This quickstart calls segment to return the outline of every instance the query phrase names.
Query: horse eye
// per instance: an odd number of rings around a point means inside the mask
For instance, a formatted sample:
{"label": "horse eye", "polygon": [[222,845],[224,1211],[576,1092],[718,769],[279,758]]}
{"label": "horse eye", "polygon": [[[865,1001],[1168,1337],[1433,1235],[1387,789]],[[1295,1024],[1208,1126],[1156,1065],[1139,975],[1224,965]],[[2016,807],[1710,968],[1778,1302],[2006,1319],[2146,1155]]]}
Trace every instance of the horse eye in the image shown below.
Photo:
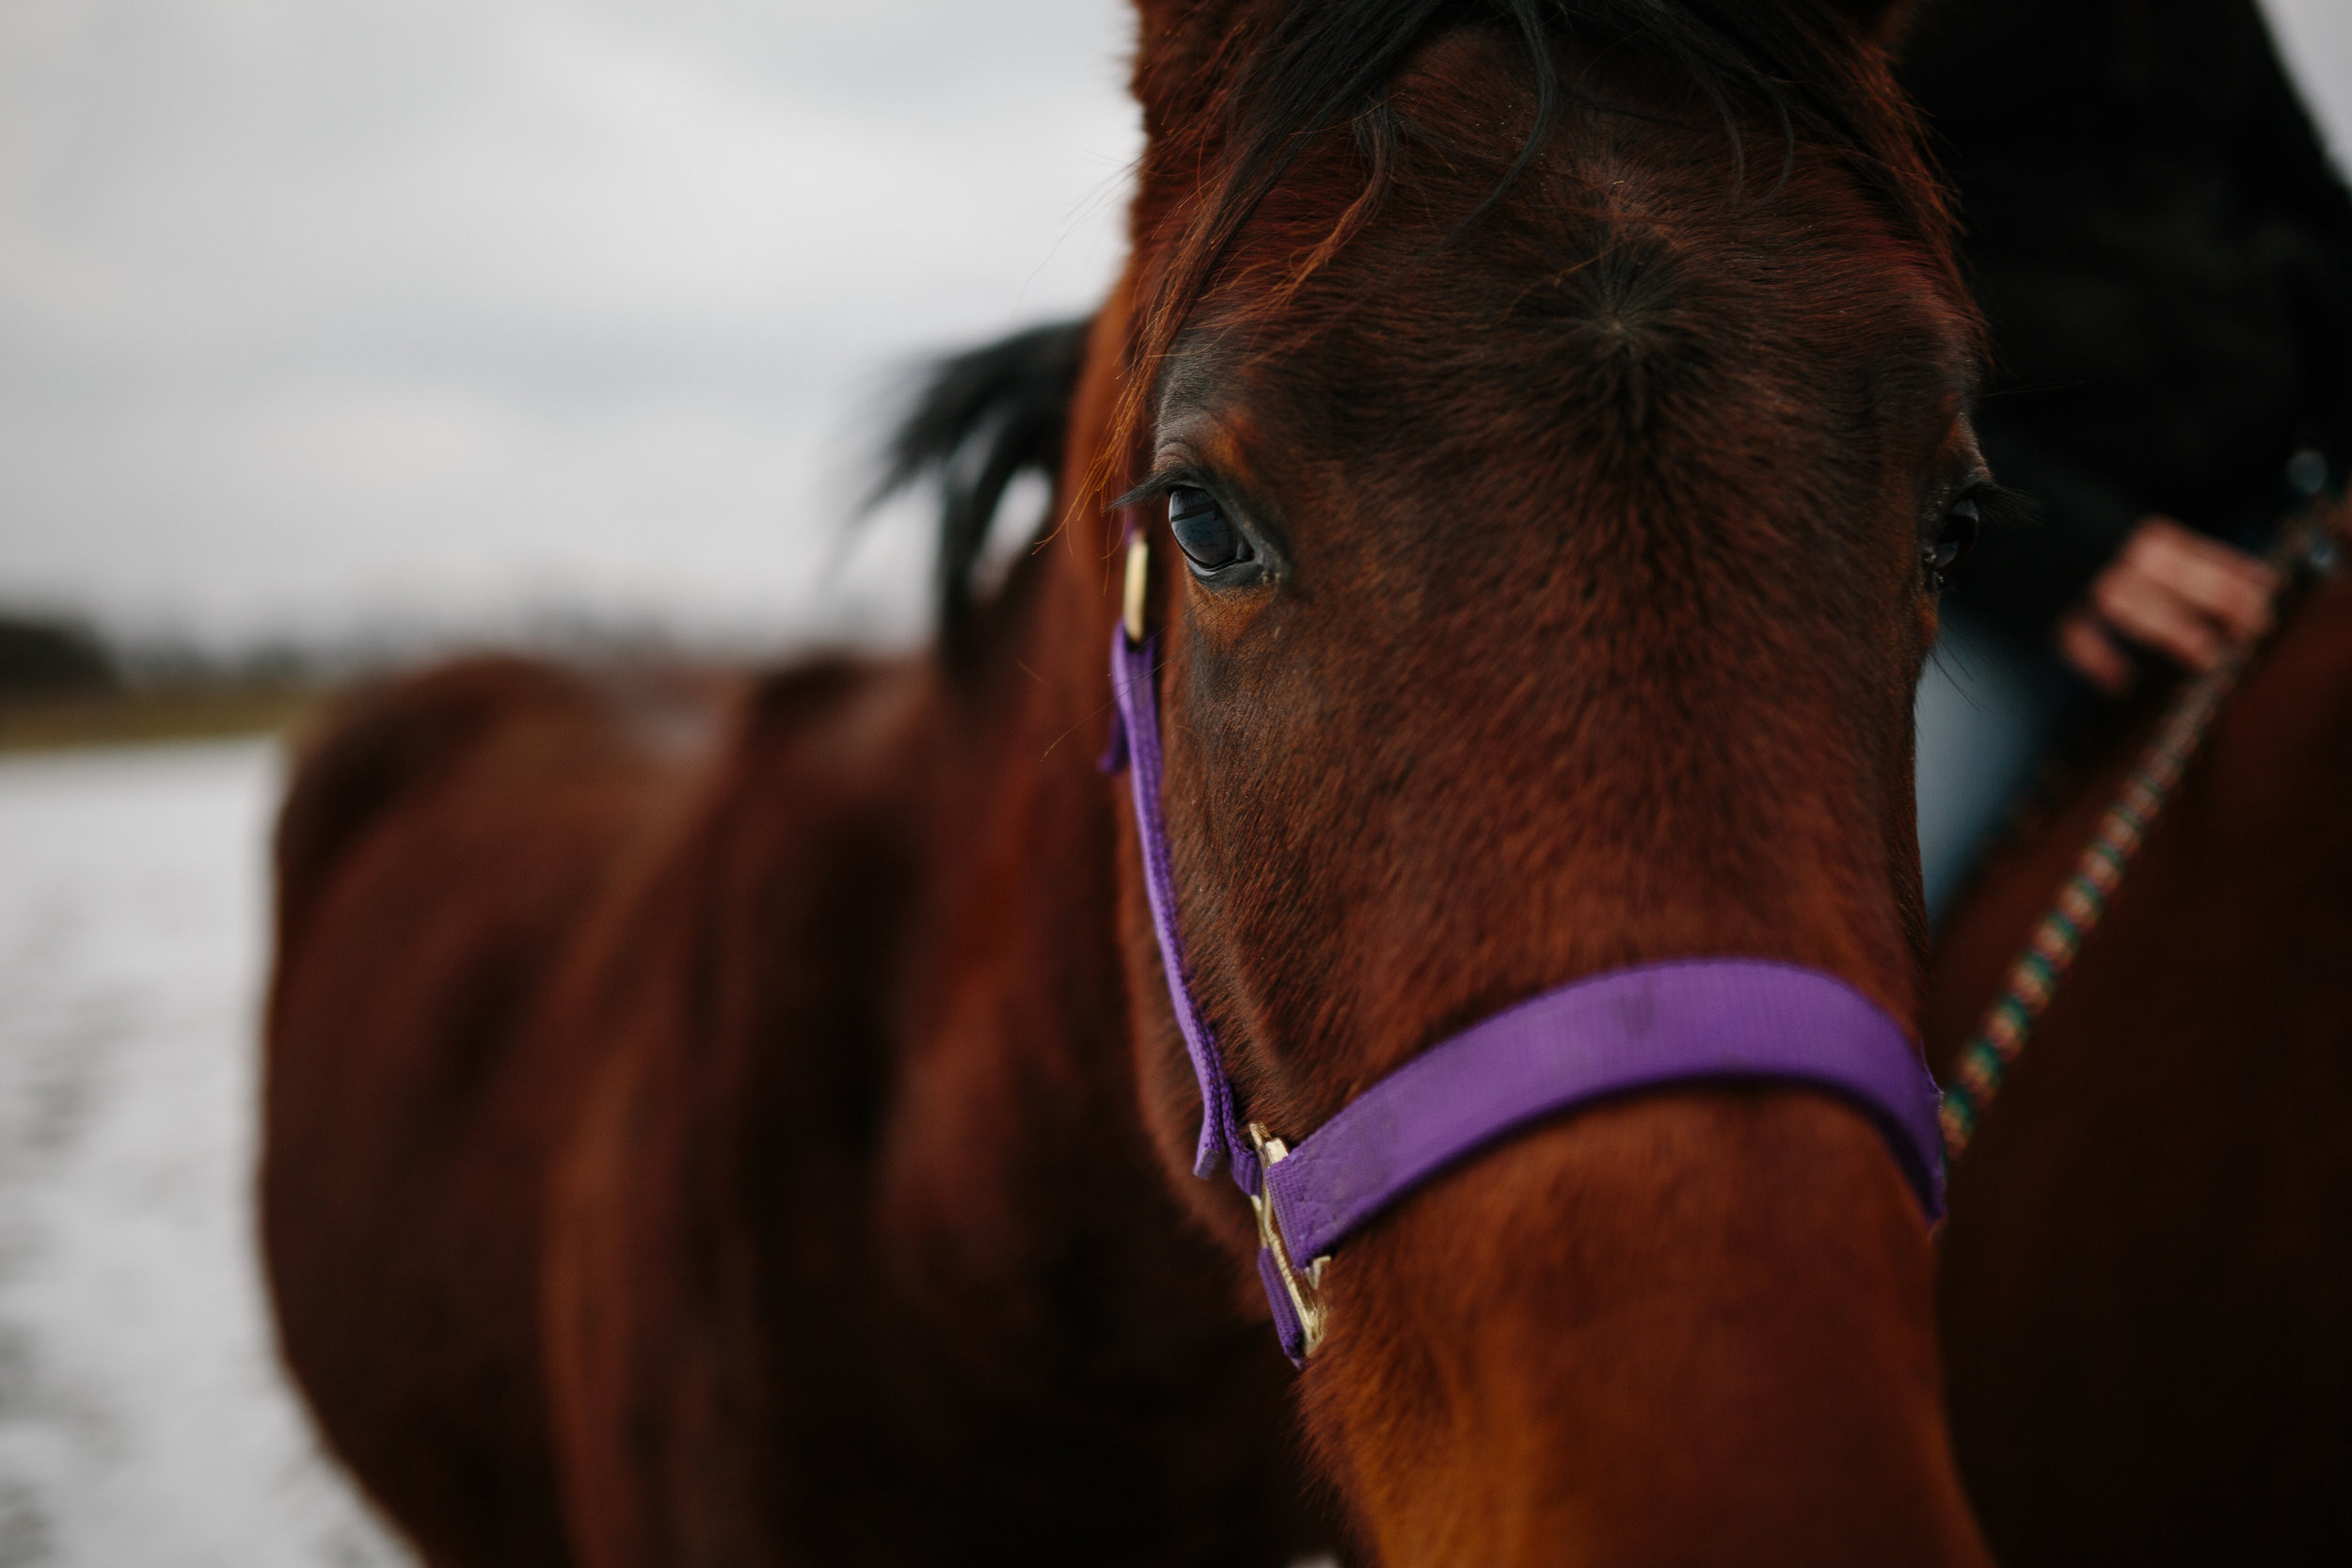
{"label": "horse eye", "polygon": [[1251,558],[1254,552],[1214,499],[1200,489],[1182,485],[1169,491],[1168,521],[1176,542],[1196,569],[1206,574]]}
{"label": "horse eye", "polygon": [[1980,508],[1975,497],[1963,497],[1953,503],[1946,515],[1942,529],[1929,553],[1929,568],[1938,585],[1966,556],[1976,541],[1980,524]]}

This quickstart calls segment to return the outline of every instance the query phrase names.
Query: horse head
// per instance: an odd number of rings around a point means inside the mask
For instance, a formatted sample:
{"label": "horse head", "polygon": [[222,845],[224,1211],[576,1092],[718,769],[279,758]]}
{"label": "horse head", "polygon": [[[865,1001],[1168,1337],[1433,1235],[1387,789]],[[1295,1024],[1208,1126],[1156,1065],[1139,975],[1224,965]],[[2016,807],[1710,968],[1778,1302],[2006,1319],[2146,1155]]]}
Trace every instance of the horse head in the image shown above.
{"label": "horse head", "polygon": [[[1095,326],[1063,474],[1069,561],[1099,607],[1128,529],[1140,542],[1134,629],[1151,640],[1168,895],[1186,949],[1170,995],[1133,817],[1123,818],[1121,927],[1145,1125],[1184,1202],[1245,1262],[1258,1245],[1248,1205],[1195,1175],[1206,1109],[1177,1012],[1196,1004],[1241,1118],[1296,1143],[1438,1040],[1549,987],[1631,965],[1710,956],[1772,960],[1832,976],[1896,1019],[1914,1013],[1925,949],[1912,812],[1911,692],[1935,628],[1937,583],[1987,482],[1965,416],[1980,348],[1940,195],[1884,58],[1896,7],[1723,0],[1145,0],[1135,79],[1147,124],[1126,278]],[[1883,1132],[1848,1100],[1798,1085],[1714,1081],[1616,1097],[1534,1125],[1444,1169],[1352,1237],[1317,1280],[1326,1334],[1298,1384],[1308,1445],[1382,1561],[1981,1560],[1942,1427],[1928,1225]]]}

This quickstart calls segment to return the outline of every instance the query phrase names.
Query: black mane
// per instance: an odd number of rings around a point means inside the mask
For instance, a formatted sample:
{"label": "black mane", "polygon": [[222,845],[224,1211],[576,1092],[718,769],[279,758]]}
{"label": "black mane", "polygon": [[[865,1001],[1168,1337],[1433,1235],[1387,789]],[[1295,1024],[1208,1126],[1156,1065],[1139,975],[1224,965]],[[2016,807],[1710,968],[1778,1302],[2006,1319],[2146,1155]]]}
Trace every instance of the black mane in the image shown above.
{"label": "black mane", "polygon": [[937,484],[940,499],[934,593],[942,651],[953,660],[968,649],[973,630],[976,568],[1007,488],[1025,469],[1057,479],[1068,433],[1068,414],[1082,366],[1090,317],[1033,326],[998,341],[943,358],[932,365],[882,452],[882,475],[872,495],[874,503],[928,480]]}

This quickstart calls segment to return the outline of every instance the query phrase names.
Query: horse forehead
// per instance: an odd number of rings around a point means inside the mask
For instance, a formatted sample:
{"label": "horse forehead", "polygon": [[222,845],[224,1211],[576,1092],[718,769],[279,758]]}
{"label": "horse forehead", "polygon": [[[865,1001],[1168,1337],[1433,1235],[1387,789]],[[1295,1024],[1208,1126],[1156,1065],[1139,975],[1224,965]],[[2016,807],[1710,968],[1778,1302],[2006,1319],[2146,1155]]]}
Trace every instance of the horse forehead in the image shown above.
{"label": "horse forehead", "polygon": [[[1518,173],[1490,210],[1463,224],[1499,186],[1504,156],[1472,171],[1410,156],[1365,222],[1328,245],[1364,190],[1361,172],[1312,169],[1236,235],[1233,264],[1199,314],[1217,330],[1182,335],[1195,343],[1235,334],[1312,361],[1317,341],[1380,336],[1399,364],[1420,356],[1459,364],[1473,352],[1499,367],[1518,352],[1637,354],[1667,358],[1732,341],[1796,356],[1817,367],[1930,361],[1937,382],[1965,375],[1975,348],[1963,293],[1928,247],[1912,243],[1835,152],[1799,145],[1768,182],[1736,169],[1728,147],[1684,127],[1694,147],[1670,151],[1611,129],[1586,136],[1573,124],[1554,132],[1556,145]],[[1300,254],[1322,244],[1328,252],[1299,273]]]}
{"label": "horse forehead", "polygon": [[1303,417],[1352,446],[1383,438],[1385,409],[1416,427],[1506,439],[1542,428],[1622,438],[1656,452],[1734,427],[1864,440],[1899,425],[1947,426],[1965,404],[1977,373],[1975,339],[1929,270],[1883,245],[1786,248],[1677,230],[1642,217],[1586,214],[1539,230],[1467,236],[1443,259],[1402,281],[1343,257],[1272,313],[1243,309],[1184,334],[1167,367],[1161,413],[1219,408],[1230,420],[1251,411],[1282,427]]}
{"label": "horse forehead", "polygon": [[[1409,408],[1418,426],[1486,424],[1496,436],[1561,415],[1655,449],[1733,423],[1853,438],[1885,431],[1894,422],[1950,422],[1974,377],[1978,344],[1964,293],[1929,237],[1912,236],[1840,150],[1789,139],[1786,121],[1731,123],[1692,86],[1654,62],[1612,60],[1580,77],[1539,155],[1513,168],[1536,119],[1524,57],[1489,28],[1459,28],[1421,46],[1394,79],[1388,102],[1404,126],[1392,165],[1368,167],[1353,127],[1327,130],[1235,234],[1228,262],[1161,367],[1161,413],[1205,404],[1257,407],[1281,423],[1289,413],[1369,437],[1377,423],[1345,416]],[[1388,182],[1366,211],[1367,180]]]}

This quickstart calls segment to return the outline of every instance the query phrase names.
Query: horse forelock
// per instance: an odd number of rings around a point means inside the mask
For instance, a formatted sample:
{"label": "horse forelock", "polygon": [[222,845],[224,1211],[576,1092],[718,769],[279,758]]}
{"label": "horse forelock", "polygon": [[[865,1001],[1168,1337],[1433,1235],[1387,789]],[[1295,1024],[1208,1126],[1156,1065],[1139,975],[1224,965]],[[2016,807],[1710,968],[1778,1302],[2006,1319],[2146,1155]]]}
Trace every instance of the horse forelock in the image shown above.
{"label": "horse forelock", "polygon": [[[1236,7],[1192,7],[1189,24],[1147,28],[1135,76],[1151,133],[1135,213],[1137,294],[1111,448],[1127,452],[1147,423],[1152,395],[1180,337],[1212,310],[1223,326],[1268,325],[1294,305],[1300,288],[1399,199],[1417,200],[1438,223],[1427,261],[1441,275],[1444,252],[1467,243],[1544,162],[1560,156],[1561,131],[1611,116],[1639,120],[1677,95],[1676,116],[1713,119],[1724,135],[1713,172],[1727,208],[1770,209],[1807,158],[1839,169],[1869,209],[1854,212],[1885,261],[1918,267],[1975,345],[1974,313],[1958,273],[1949,197],[1926,157],[1919,118],[1891,79],[1883,51],[1829,6],[1803,0],[1781,6],[1650,0],[1493,0],[1468,6],[1444,0],[1246,0]],[[1399,80],[1432,41],[1470,31],[1495,42],[1484,76],[1488,121],[1449,167],[1407,156],[1421,125],[1398,103]],[[1629,229],[1596,247],[1594,287],[1627,277],[1613,265],[1642,242]],[[1268,223],[1267,204],[1280,192],[1299,197],[1284,221]],[[1638,320],[1619,315],[1618,349],[1639,346]]]}

